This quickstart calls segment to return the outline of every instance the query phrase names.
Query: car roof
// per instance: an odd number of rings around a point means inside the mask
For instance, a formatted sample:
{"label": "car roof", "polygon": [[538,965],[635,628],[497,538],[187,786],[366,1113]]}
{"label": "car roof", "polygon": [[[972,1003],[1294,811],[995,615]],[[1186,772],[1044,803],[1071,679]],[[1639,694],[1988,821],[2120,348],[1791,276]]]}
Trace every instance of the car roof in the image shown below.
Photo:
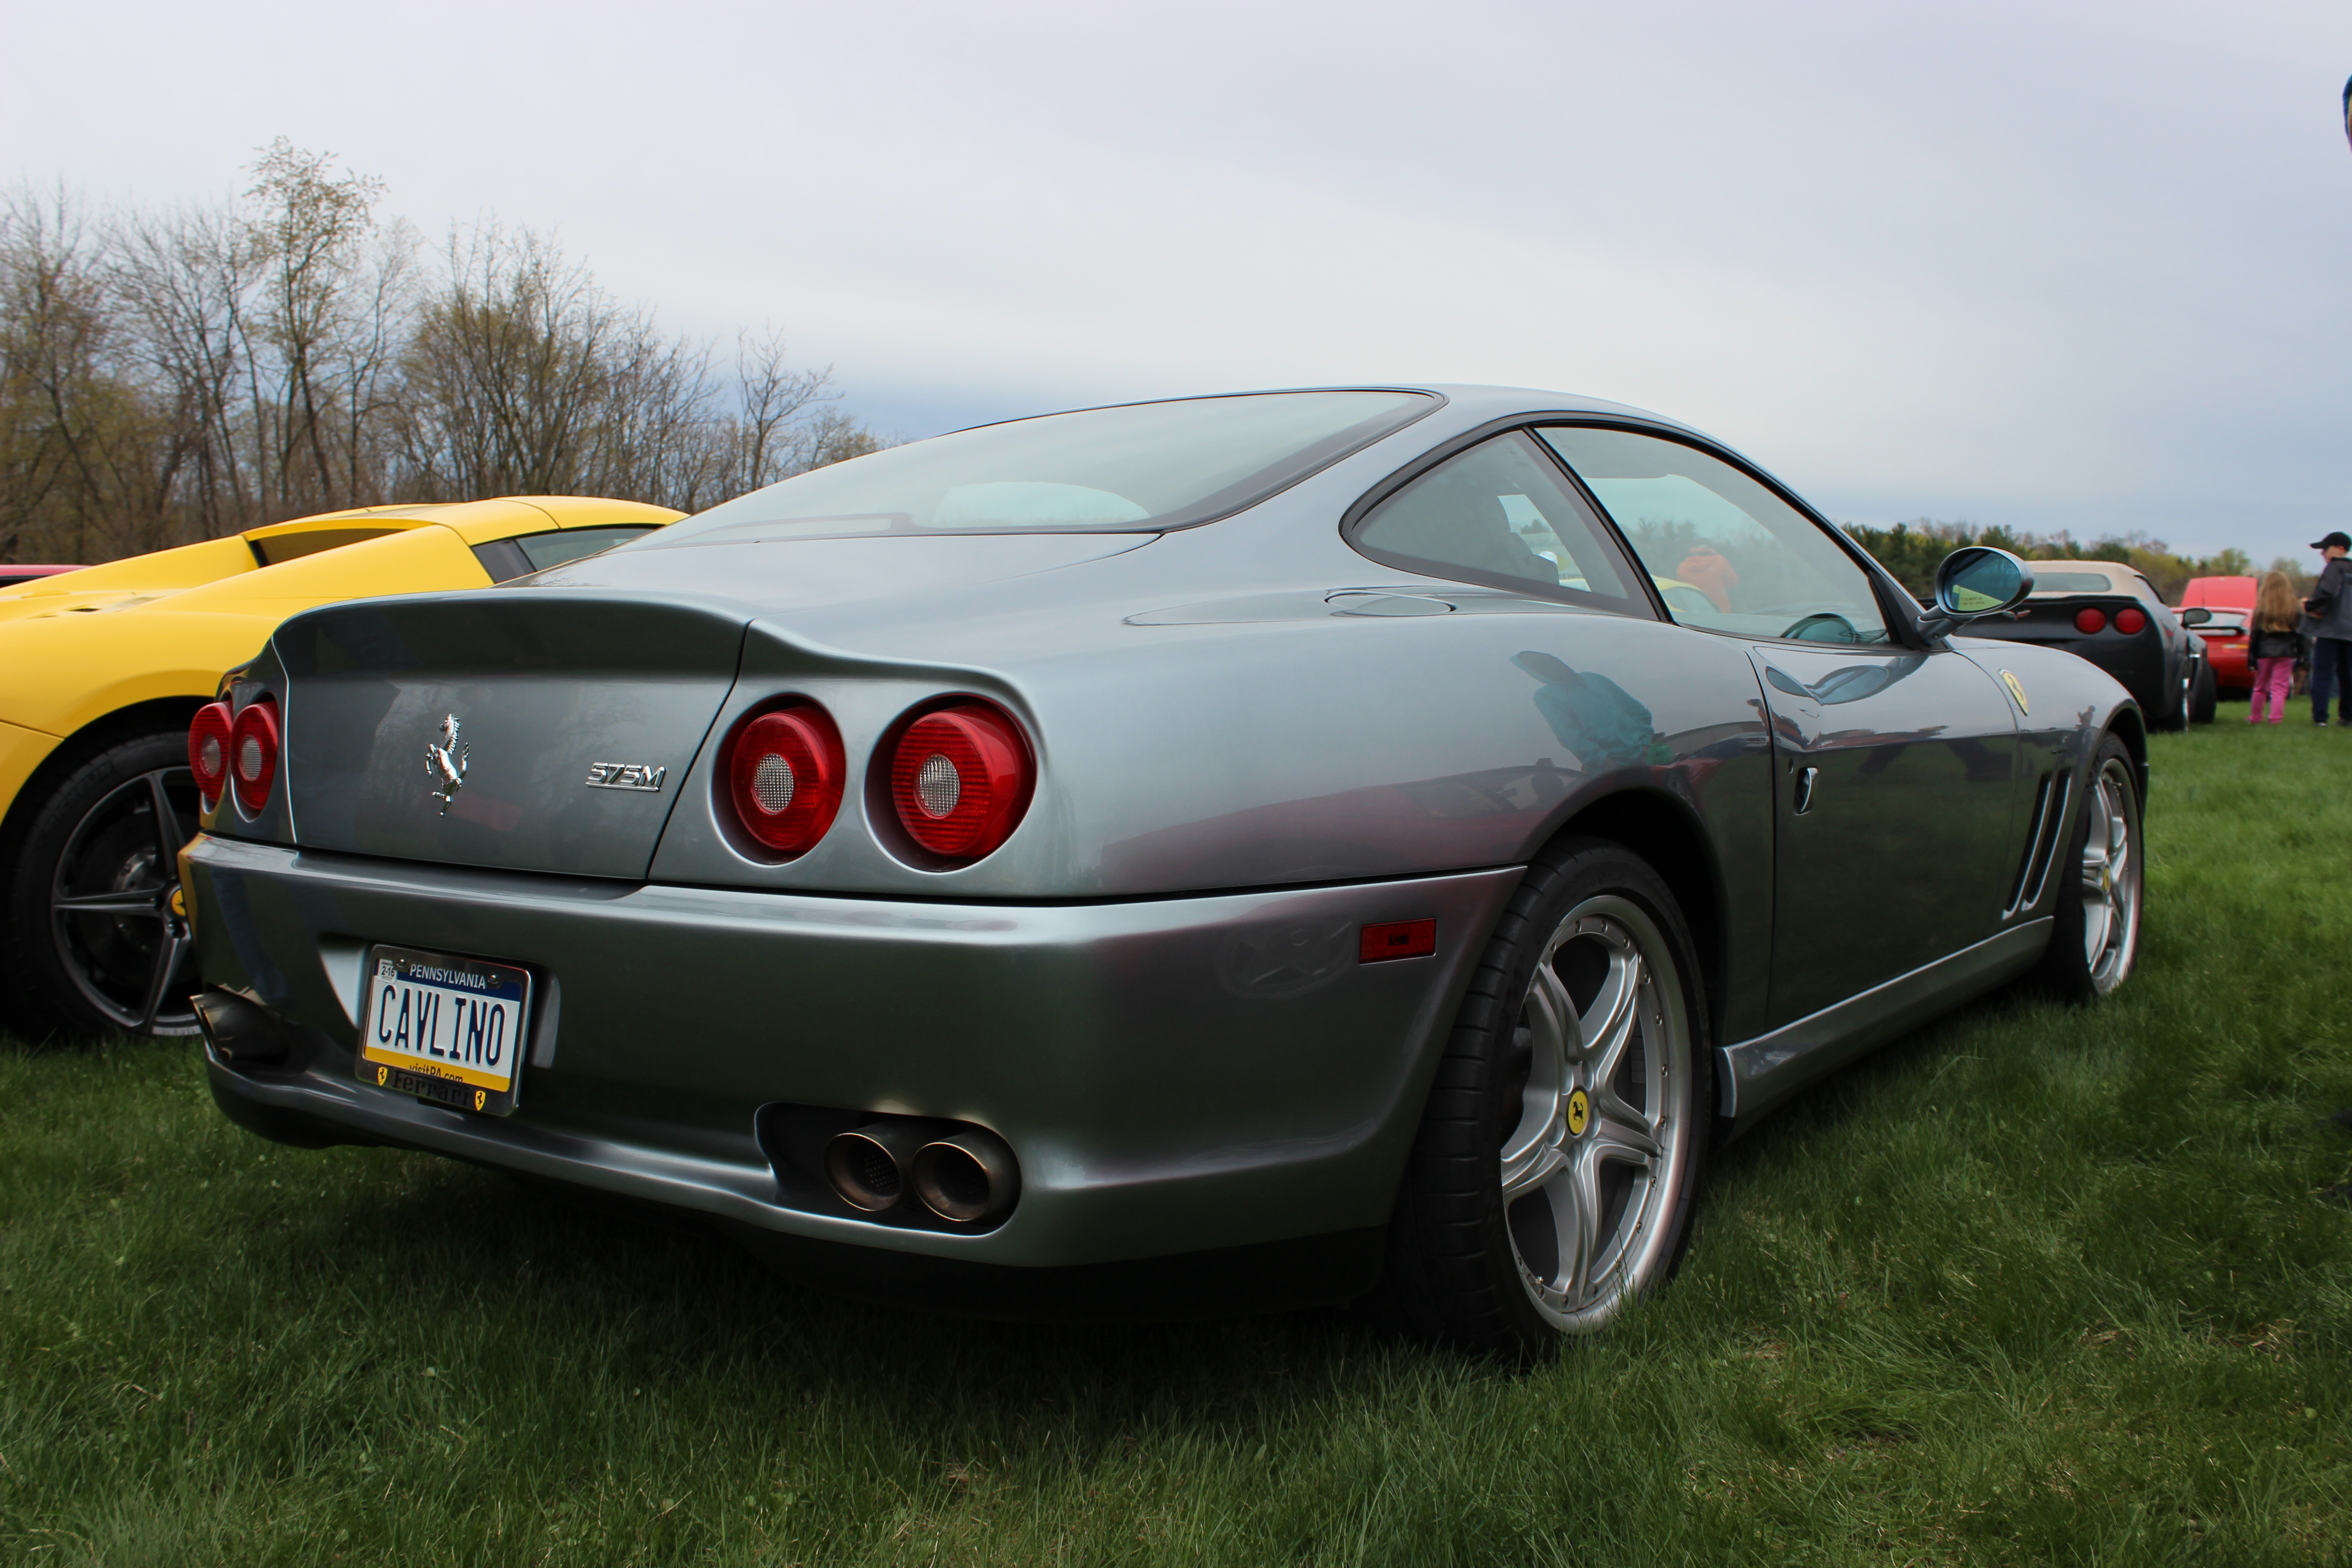
{"label": "car roof", "polygon": [[2182,607],[2200,605],[2251,610],[2258,599],[2258,580],[2251,575],[2212,575],[2191,578],[2185,586],[2181,600]]}

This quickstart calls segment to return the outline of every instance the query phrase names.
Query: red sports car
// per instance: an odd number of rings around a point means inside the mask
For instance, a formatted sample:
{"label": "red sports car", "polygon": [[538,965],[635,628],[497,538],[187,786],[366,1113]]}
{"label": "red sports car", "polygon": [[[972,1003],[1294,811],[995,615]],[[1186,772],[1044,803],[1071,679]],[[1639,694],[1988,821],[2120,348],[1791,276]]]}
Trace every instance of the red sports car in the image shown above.
{"label": "red sports car", "polygon": [[2259,584],[2253,576],[2193,577],[2185,587],[2179,607],[2205,606],[2211,611],[2210,619],[2194,628],[2205,643],[2206,654],[2219,688],[2243,693],[2252,691],[2252,673],[2248,656],[2249,629]]}

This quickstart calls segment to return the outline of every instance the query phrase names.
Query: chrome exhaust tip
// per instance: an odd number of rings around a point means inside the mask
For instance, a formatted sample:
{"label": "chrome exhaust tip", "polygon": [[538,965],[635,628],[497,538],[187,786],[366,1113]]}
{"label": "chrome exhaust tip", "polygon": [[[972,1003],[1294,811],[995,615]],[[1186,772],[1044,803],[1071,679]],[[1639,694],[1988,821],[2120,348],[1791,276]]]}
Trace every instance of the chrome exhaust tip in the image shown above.
{"label": "chrome exhaust tip", "polygon": [[927,1138],[925,1131],[906,1122],[879,1121],[835,1135],[824,1147],[823,1164],[827,1181],[837,1195],[853,1206],[867,1212],[883,1212],[898,1205],[908,1184],[908,1169],[916,1150]]}
{"label": "chrome exhaust tip", "polygon": [[290,1053],[290,1044],[272,1016],[255,1002],[220,988],[206,988],[191,1000],[201,1034],[214,1055],[224,1062],[268,1062],[281,1060]]}
{"label": "chrome exhaust tip", "polygon": [[1006,1142],[986,1129],[969,1127],[924,1143],[913,1158],[912,1183],[919,1200],[939,1217],[958,1224],[973,1224],[993,1217],[1010,1206],[1019,1193],[1018,1163]]}

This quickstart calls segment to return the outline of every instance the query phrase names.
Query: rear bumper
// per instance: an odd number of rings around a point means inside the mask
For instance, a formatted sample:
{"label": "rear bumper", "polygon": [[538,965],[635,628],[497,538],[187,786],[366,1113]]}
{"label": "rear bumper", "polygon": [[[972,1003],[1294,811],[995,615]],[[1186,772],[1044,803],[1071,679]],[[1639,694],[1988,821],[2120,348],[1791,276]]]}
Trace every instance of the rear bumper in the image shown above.
{"label": "rear bumper", "polygon": [[[1518,868],[1339,887],[1093,904],[957,905],[604,882],[360,859],[205,837],[184,854],[205,980],[252,996],[296,1026],[294,1054],[270,1066],[209,1057],[215,1095],[239,1123],[284,1142],[401,1144],[698,1215],[782,1253],[812,1256],[847,1247],[994,1268],[1078,1268],[1374,1231],[1385,1222],[1445,1030]],[[352,1069],[366,946],[380,942],[522,963],[537,976],[530,1047],[514,1116],[478,1118],[357,1082]],[[1022,1198],[1001,1226],[976,1236],[884,1223],[778,1177],[753,1131],[761,1107],[779,1104],[954,1118],[993,1128],[1021,1161]],[[1361,924],[1434,917],[1439,942],[1433,957],[1364,964],[1356,951]]]}
{"label": "rear bumper", "polygon": [[2208,639],[2205,649],[2208,661],[2214,672],[2217,688],[2227,690],[2249,690],[2252,685],[2253,670],[2242,643],[2233,646],[2219,646]]}

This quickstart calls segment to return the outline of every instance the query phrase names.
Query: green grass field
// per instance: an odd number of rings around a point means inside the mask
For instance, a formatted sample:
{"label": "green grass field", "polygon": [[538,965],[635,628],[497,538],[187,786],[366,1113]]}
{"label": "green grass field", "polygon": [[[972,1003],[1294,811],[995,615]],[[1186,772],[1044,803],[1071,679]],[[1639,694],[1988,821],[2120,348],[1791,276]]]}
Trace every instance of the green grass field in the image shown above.
{"label": "green grass field", "polygon": [[724,1244],[587,1215],[480,1170],[397,1152],[276,1150],[235,1130],[213,1110],[190,1047],[127,1043],[83,1055],[0,1046],[0,1554],[34,1563],[2330,1563],[2352,1556],[2352,1213],[2326,1191],[2352,1178],[2352,1137],[2326,1119],[2352,1100],[2352,735],[2304,723],[2252,732],[2228,706],[2210,731],[2158,742],[2150,820],[2149,915],[2140,973],[2108,1005],[2074,1012],[2010,995],[1981,1003],[1817,1088],[1717,1160],[1684,1273],[1616,1331],[1528,1375],[1376,1337],[1342,1312],[1118,1330],[1008,1327],[866,1307],[782,1284]]}

